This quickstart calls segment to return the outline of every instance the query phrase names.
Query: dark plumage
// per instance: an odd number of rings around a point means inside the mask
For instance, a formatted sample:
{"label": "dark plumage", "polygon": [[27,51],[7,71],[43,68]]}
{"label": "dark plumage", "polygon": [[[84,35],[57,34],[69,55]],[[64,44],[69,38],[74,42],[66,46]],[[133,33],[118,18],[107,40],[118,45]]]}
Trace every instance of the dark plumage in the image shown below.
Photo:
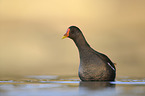
{"label": "dark plumage", "polygon": [[87,42],[81,31],[78,27],[74,26],[70,26],[67,31],[63,38],[64,38],[68,37],[74,41],[79,51],[80,59],[79,72],[79,76],[82,81],[114,81],[116,74],[116,69],[113,62],[105,55],[96,51],[92,48],[90,46]]}

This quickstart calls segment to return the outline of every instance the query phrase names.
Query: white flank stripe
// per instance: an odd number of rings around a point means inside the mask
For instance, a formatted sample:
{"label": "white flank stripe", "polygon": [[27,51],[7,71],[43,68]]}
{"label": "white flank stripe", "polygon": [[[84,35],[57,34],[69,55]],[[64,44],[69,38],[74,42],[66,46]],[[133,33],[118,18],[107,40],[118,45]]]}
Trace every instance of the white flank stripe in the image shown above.
{"label": "white flank stripe", "polygon": [[110,64],[110,63],[107,64],[110,66],[115,72],[115,70]]}

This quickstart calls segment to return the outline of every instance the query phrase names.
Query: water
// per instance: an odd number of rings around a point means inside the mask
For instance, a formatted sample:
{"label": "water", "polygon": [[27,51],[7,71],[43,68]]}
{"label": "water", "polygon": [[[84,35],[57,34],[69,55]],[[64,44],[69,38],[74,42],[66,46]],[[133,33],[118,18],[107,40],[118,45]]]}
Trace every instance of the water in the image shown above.
{"label": "water", "polygon": [[10,79],[6,78],[2,78],[0,81],[0,96],[107,96],[145,96],[145,78],[139,78],[123,77],[119,77],[113,82],[81,82],[77,76],[46,76],[42,75],[40,76],[27,76],[19,78],[14,78]]}

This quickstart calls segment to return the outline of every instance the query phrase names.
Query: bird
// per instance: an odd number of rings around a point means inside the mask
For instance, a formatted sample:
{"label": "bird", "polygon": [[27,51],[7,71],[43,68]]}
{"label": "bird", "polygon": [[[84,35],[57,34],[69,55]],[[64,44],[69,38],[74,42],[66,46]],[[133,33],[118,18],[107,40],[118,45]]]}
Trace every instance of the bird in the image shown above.
{"label": "bird", "polygon": [[88,43],[85,38],[81,30],[76,26],[70,26],[67,30],[63,37],[62,38],[62,39],[67,38],[69,38],[73,40],[78,49],[79,53],[80,62],[79,66],[78,75],[81,81],[114,81],[116,76],[116,71],[115,64],[109,59],[107,55],[104,54],[94,50]]}

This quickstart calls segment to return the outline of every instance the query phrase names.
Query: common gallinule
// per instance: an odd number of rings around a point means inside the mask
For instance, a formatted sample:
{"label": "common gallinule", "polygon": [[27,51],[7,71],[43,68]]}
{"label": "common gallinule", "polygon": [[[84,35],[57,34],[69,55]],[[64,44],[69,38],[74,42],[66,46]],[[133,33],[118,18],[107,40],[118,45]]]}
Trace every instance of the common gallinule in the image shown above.
{"label": "common gallinule", "polygon": [[113,62],[105,55],[101,53],[96,51],[92,48],[90,46],[87,42],[81,31],[78,27],[74,26],[70,26],[67,30],[67,31],[64,35],[62,39],[66,38],[67,37],[68,37],[73,40],[77,47],[79,51],[80,60],[79,71],[79,76],[82,81],[114,81],[114,80],[116,76],[116,69]]}

